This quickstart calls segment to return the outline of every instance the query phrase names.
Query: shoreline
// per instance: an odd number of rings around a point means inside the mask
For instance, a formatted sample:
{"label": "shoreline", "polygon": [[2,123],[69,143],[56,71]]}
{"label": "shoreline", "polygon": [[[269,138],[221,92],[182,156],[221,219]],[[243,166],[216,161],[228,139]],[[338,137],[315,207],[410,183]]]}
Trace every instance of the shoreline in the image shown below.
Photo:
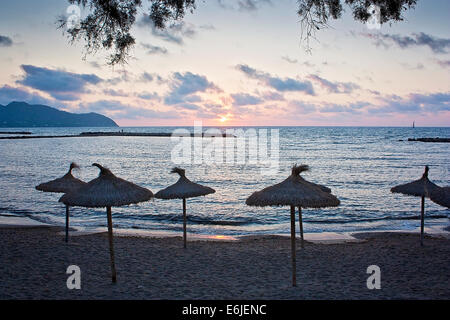
{"label": "shoreline", "polygon": [[[29,133],[31,135],[23,136],[25,135],[14,136],[10,136],[0,137],[0,139],[5,140],[30,139],[58,138],[63,138],[86,137],[172,137],[173,135],[172,133],[145,133],[123,132],[83,132],[79,134],[67,135],[44,135],[34,136]],[[203,133],[202,134],[190,133],[189,135],[183,134],[178,134],[174,135],[176,137],[217,137],[214,135],[210,135]],[[236,136],[223,133],[220,135],[224,138],[236,138]],[[10,134],[15,134],[14,132]]]}
{"label": "shoreline", "polygon": [[[419,235],[420,231],[419,227],[414,230],[403,230],[399,229],[383,230],[370,230],[342,232],[318,232],[304,233],[304,238],[307,242],[319,244],[336,244],[358,242],[362,241],[357,237],[361,234],[391,233]],[[59,236],[65,237],[65,227],[61,225],[49,224],[37,221],[28,217],[6,216],[0,216],[0,229],[15,229],[40,228],[56,230]],[[235,236],[216,234],[207,235],[203,234],[193,234],[188,232],[188,241],[217,241],[222,242],[233,241],[231,242],[263,239],[290,238],[289,234],[251,234]],[[141,229],[116,229],[114,231],[114,237],[121,237],[125,238],[130,237],[153,239],[176,238],[181,237],[180,232],[176,231],[147,230]],[[430,227],[425,226],[425,234],[431,237],[450,239],[450,226]],[[107,228],[84,229],[69,227],[69,237],[82,237],[82,236],[103,234],[107,232]],[[297,239],[301,236],[297,231],[296,235]]]}

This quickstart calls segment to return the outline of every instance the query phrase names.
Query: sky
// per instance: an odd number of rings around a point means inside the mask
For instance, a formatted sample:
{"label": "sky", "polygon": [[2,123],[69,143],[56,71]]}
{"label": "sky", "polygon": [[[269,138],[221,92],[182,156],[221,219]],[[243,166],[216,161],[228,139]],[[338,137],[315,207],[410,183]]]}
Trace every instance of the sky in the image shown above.
{"label": "sky", "polygon": [[[192,126],[195,120],[207,126],[411,126],[413,121],[419,126],[450,126],[450,0],[419,0],[415,9],[405,13],[405,21],[376,28],[354,21],[348,9],[340,20],[330,21],[330,27],[317,32],[307,51],[302,40],[296,0],[220,0],[198,1],[194,14],[188,13],[183,21],[163,31],[157,31],[143,19],[146,10],[142,8],[132,32],[137,41],[127,65],[112,67],[106,64],[109,52],[101,51],[86,57],[82,42],[71,44],[61,30],[56,29],[56,19],[62,15],[68,16],[68,2],[64,0],[26,0],[0,1],[0,104],[5,105],[13,101],[23,101],[34,104],[43,104],[76,113],[97,112],[110,117],[122,126]],[[89,12],[81,9],[81,18]]]}

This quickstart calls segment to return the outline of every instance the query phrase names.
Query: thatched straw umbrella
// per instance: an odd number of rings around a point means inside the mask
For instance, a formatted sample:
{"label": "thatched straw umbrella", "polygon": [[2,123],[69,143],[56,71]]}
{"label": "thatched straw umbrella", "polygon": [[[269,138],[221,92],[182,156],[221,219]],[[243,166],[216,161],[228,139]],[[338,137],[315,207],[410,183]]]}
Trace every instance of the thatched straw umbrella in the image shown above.
{"label": "thatched straw umbrella", "polygon": [[112,282],[116,283],[116,272],[114,259],[113,238],[113,232],[111,207],[122,206],[147,201],[153,197],[153,193],[149,190],[117,177],[108,169],[96,163],[92,164],[100,169],[100,173],[98,177],[89,182],[83,187],[76,190],[61,197],[59,201],[71,206],[78,206],[94,208],[102,207],[106,207],[107,215],[109,243],[112,275]]}
{"label": "thatched straw umbrella", "polygon": [[446,186],[448,187],[440,187],[440,188],[433,191],[430,195],[430,199],[434,202],[440,205],[445,207],[450,208],[450,186]]}
{"label": "thatched straw umbrella", "polygon": [[429,167],[427,165],[421,179],[405,184],[401,185],[391,188],[391,192],[396,193],[400,193],[413,196],[421,197],[421,238],[420,236],[421,245],[423,246],[424,223],[425,205],[425,197],[430,197],[430,194],[434,192],[440,188],[437,185],[431,182],[428,178]]}
{"label": "thatched straw umbrella", "polygon": [[309,170],[308,165],[294,165],[290,176],[282,182],[259,191],[255,192],[246,200],[246,204],[252,206],[290,206],[291,212],[291,240],[292,262],[292,278],[293,286],[296,286],[296,267],[295,244],[295,207],[299,208],[299,220],[301,236],[303,246],[303,232],[301,208],[314,208],[333,207],[337,206],[341,203],[335,196],[330,193],[330,189],[307,181],[300,176],[300,173]]}
{"label": "thatched straw umbrella", "polygon": [[[37,190],[46,192],[61,193],[67,193],[75,190],[87,184],[86,183],[76,178],[72,174],[72,170],[79,167],[78,165],[72,162],[69,170],[63,177],[41,184],[35,187]],[[66,218],[65,241],[68,242],[69,224],[69,207],[70,206],[66,205]]]}
{"label": "thatched straw umbrella", "polygon": [[155,194],[155,198],[166,199],[183,199],[183,238],[184,248],[186,248],[186,199],[193,197],[204,196],[208,194],[215,193],[214,189],[195,183],[189,180],[185,175],[185,170],[177,167],[176,167],[171,170],[171,173],[177,173],[180,177],[176,183],[164,189],[159,191]]}

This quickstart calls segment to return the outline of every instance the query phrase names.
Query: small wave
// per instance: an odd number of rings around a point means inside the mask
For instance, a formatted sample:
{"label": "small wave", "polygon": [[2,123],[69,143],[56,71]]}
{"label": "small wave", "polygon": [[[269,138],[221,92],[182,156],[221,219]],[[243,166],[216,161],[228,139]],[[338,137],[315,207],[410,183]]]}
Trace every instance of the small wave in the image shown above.
{"label": "small wave", "polygon": [[0,211],[4,211],[0,215],[5,216],[18,216],[22,217],[25,216],[27,217],[33,214],[34,214],[34,212],[30,210],[24,209],[18,209],[7,207],[0,207]]}
{"label": "small wave", "polygon": [[[367,222],[386,221],[409,220],[416,220],[420,219],[420,215],[415,216],[406,216],[402,217],[394,216],[390,216],[375,218],[369,218],[343,219],[339,219],[329,220],[331,219],[323,220],[314,220],[304,219],[303,221],[307,223],[328,224],[343,224],[352,223]],[[425,217],[427,220],[432,219],[438,219],[449,218],[449,215],[434,215]]]}
{"label": "small wave", "polygon": [[0,213],[0,216],[3,217],[20,217],[22,216],[14,214]]}
{"label": "small wave", "polygon": [[[253,224],[262,224],[263,222],[255,218],[247,217],[236,217],[233,219],[216,219],[212,217],[199,216],[190,214],[187,214],[186,220],[190,223],[208,225],[222,225],[239,226]],[[183,222],[183,216],[180,214],[150,214],[145,216],[137,215],[132,215],[126,216],[126,219],[139,220],[153,221],[164,222],[172,222],[179,223]]]}

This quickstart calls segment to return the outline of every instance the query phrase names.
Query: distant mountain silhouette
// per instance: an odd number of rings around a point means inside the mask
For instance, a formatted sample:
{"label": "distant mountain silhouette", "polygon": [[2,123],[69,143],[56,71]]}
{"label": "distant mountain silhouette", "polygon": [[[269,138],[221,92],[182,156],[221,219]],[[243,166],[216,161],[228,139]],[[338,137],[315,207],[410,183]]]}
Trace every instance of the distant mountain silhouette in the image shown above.
{"label": "distant mountain silhouette", "polygon": [[111,119],[100,114],[94,113],[76,114],[63,111],[44,105],[33,105],[23,102],[12,102],[5,106],[0,105],[0,127],[118,127],[118,125]]}

